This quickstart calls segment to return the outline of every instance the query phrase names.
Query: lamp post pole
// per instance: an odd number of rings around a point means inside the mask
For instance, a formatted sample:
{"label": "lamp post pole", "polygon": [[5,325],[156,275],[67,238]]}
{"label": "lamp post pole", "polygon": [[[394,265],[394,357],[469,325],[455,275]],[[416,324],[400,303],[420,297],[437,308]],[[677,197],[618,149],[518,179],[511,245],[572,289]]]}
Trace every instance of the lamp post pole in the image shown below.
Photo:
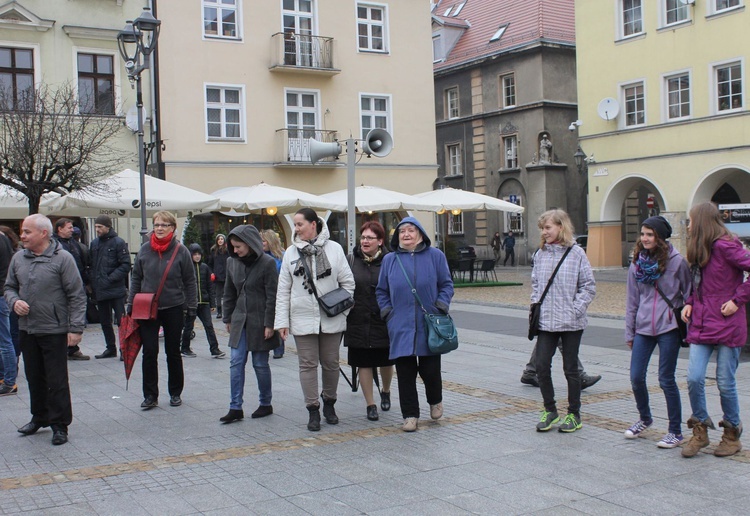
{"label": "lamp post pole", "polygon": [[143,107],[142,89],[141,74],[139,73],[135,76],[136,92],[137,124],[138,133],[137,131],[140,184],[140,207],[141,225],[140,234],[142,243],[146,242],[148,231],[147,224],[146,201],[146,187],[145,182],[146,168],[146,164],[144,142],[144,130]]}

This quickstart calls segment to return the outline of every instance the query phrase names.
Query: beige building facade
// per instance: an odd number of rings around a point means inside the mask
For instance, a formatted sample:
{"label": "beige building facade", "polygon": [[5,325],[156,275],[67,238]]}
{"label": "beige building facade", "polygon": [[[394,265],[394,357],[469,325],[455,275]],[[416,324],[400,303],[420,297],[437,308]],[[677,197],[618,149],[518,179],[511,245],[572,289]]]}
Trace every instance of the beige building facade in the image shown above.
{"label": "beige building facade", "polygon": [[[358,157],[355,183],[377,186],[412,194],[432,189],[436,168],[431,34],[428,1],[303,0],[157,0],[156,12],[163,25],[158,47],[160,135],[167,147],[162,153],[165,179],[208,193],[228,187],[265,183],[321,194],[346,188],[346,155],[311,165],[309,138],[325,142],[363,138],[370,129],[383,128],[393,136],[392,152],[385,158]],[[333,236],[344,244],[345,225],[337,214],[328,219],[332,227],[342,229]],[[288,241],[291,235],[288,219],[277,215],[274,225]],[[211,225],[238,223],[216,214]],[[432,232],[432,215],[417,214]]]}
{"label": "beige building facade", "polygon": [[674,230],[673,243],[683,248],[688,210],[696,203],[711,201],[721,204],[750,203],[750,113],[747,107],[747,57],[750,52],[747,36],[750,19],[745,0],[703,0],[685,4],[679,0],[576,0],[576,27],[579,113],[582,123],[578,128],[581,148],[588,156],[589,228],[588,253],[592,266],[625,266],[639,232],[641,220],[657,212],[670,220]]}

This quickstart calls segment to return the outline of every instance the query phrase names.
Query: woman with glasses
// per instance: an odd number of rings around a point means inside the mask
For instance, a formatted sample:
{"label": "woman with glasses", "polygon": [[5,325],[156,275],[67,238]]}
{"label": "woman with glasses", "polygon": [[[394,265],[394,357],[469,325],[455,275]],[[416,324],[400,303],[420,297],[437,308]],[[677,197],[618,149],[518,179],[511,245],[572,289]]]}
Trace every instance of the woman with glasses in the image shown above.
{"label": "woman with glasses", "polygon": [[197,313],[197,286],[191,254],[175,237],[176,221],[174,215],[166,211],[159,211],[153,215],[153,232],[137,254],[132,271],[130,288],[126,309],[128,313],[132,313],[133,298],[139,293],[156,293],[169,263],[174,256],[158,300],[158,310],[156,319],[138,321],[143,349],[142,367],[144,400],[140,406],[146,411],[158,406],[158,372],[159,328],[164,327],[164,342],[168,373],[168,386],[171,407],[182,405],[181,395],[184,384],[182,357],[180,350],[182,329],[184,325],[184,309],[185,305],[189,316],[195,317]]}
{"label": "woman with glasses", "polygon": [[381,319],[376,294],[376,289],[383,259],[388,252],[384,245],[386,231],[378,221],[368,221],[363,224],[360,230],[360,244],[348,258],[355,280],[354,305],[347,318],[347,326],[344,338],[344,344],[348,349],[348,365],[359,368],[359,380],[366,403],[367,420],[377,421],[379,417],[373,394],[373,382],[374,376],[379,366],[383,384],[380,393],[382,411],[390,410],[390,388],[393,375],[393,361],[389,359],[389,350],[390,344],[386,323]]}
{"label": "woman with glasses", "polygon": [[428,337],[421,306],[412,292],[412,284],[428,313],[448,313],[454,291],[453,284],[446,257],[441,251],[431,246],[431,241],[419,222],[414,217],[406,217],[397,226],[391,241],[392,252],[383,259],[376,292],[381,316],[387,323],[390,342],[389,358],[395,361],[401,410],[404,419],[403,432],[413,432],[417,430],[420,411],[416,382],[417,374],[422,378],[431,418],[436,420],[443,416],[441,364],[441,356],[430,351],[428,345]]}
{"label": "woman with glasses", "polygon": [[739,439],[742,431],[735,374],[742,349],[747,339],[747,323],[745,306],[750,300],[750,282],[745,281],[744,273],[750,272],[750,253],[726,227],[716,206],[708,202],[694,206],[689,213],[687,256],[693,279],[693,289],[682,311],[682,319],[688,323],[687,341],[690,345],[689,361],[687,375],[688,391],[692,413],[686,424],[694,433],[682,450],[682,457],[692,457],[709,444],[708,428],[715,429],[707,410],[705,388],[706,369],[712,354],[716,351],[716,382],[719,392],[723,417],[719,424],[724,430],[721,441],[714,451],[716,457],[732,456],[743,449]]}

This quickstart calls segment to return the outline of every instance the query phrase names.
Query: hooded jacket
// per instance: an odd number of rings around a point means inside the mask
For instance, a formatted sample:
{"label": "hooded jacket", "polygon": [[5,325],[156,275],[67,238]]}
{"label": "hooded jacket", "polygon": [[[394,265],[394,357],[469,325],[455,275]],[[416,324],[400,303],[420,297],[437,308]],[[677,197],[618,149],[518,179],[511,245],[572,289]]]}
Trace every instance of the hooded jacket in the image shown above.
{"label": "hooded jacket", "polygon": [[[692,306],[692,313],[688,328],[687,342],[698,344],[720,344],[730,347],[740,347],[745,345],[747,338],[746,304],[750,301],[750,281],[745,281],[743,272],[750,272],[750,251],[744,248],[738,239],[733,240],[719,239],[713,243],[711,257],[705,267],[700,270],[700,282],[694,288],[686,303]],[[728,318],[721,314],[721,306],[730,299],[740,308]]]}
{"label": "hooded jacket", "polygon": [[126,294],[127,279],[131,267],[131,263],[127,243],[117,235],[114,229],[110,229],[107,233],[93,240],[90,246],[90,265],[89,276],[95,299],[99,301],[106,300],[124,298]]}
{"label": "hooded jacket", "polygon": [[[349,310],[330,318],[322,311],[315,296],[303,286],[304,277],[293,275],[301,255],[299,250],[309,244],[295,233],[292,244],[286,251],[282,260],[276,303],[275,329],[288,328],[292,335],[330,334],[342,332],[346,329],[346,320]],[[342,248],[339,244],[330,240],[328,227],[321,219],[321,230],[313,244],[324,252],[331,266],[331,274],[318,280],[315,260],[309,265],[319,297],[340,287],[353,295],[355,288],[354,278]]]}
{"label": "hooded jacket", "polygon": [[79,272],[74,259],[56,240],[51,240],[49,246],[38,256],[27,249],[13,255],[8,271],[4,289],[4,293],[8,306],[12,310],[16,301],[25,300],[30,307],[29,315],[19,317],[19,328],[30,334],[49,334],[82,333],[85,327],[86,297]]}
{"label": "hooded jacket", "polygon": [[[397,225],[392,238],[391,247],[395,251],[385,256],[382,262],[376,293],[382,317],[387,324],[390,341],[390,359],[408,356],[421,356],[434,355],[428,348],[426,328],[422,309],[412,293],[401,266],[396,257],[400,258],[407,275],[422,301],[427,312],[432,313],[448,313],[454,290],[451,276],[446,257],[441,251],[432,247],[430,240],[420,223],[414,217],[406,217]],[[422,242],[412,251],[407,251],[399,247],[399,228],[408,222],[417,227],[422,236]]]}
{"label": "hooded jacket", "polygon": [[[677,328],[677,324],[673,312],[656,289],[654,285],[637,282],[635,278],[636,267],[632,262],[628,271],[625,334],[625,342],[632,342],[636,334],[652,337],[666,333]],[[691,289],[689,269],[686,261],[674,247],[670,246],[670,253],[665,272],[661,275],[657,281],[659,288],[670,300],[674,307],[682,306]]]}
{"label": "hooded jacket", "polygon": [[[208,265],[202,262],[197,263],[193,261],[193,268],[196,278],[197,288],[198,304],[208,304],[210,308],[214,308],[214,285],[210,278],[211,274],[211,270]],[[200,245],[196,243],[192,243],[188,247],[192,259],[193,254],[199,253],[203,256],[203,251]]]}
{"label": "hooded jacket", "polygon": [[274,259],[263,252],[262,240],[257,228],[251,225],[241,225],[234,228],[229,234],[229,239],[239,239],[250,247],[251,252],[249,256],[241,258],[236,255],[232,245],[228,242],[229,257],[227,261],[225,283],[222,302],[223,306],[223,321],[230,325],[229,347],[237,348],[241,338],[242,330],[246,330],[247,347],[248,351],[263,351],[276,348],[280,343],[280,338],[276,332],[271,339],[264,339],[264,329],[274,327],[278,275]]}

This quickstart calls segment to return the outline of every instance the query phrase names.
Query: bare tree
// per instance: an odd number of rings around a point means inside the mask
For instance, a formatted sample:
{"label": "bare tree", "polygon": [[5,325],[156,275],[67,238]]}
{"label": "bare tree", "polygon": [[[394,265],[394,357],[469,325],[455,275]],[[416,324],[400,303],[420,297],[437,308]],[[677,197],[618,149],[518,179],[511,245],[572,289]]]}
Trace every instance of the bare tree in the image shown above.
{"label": "bare tree", "polygon": [[46,85],[15,93],[9,88],[0,90],[0,183],[17,190],[29,199],[29,214],[38,213],[41,196],[49,192],[67,193],[86,188],[117,171],[121,163],[131,157],[129,153],[114,146],[114,138],[123,126],[121,118],[90,112],[80,112],[77,94],[69,83],[54,89]]}

